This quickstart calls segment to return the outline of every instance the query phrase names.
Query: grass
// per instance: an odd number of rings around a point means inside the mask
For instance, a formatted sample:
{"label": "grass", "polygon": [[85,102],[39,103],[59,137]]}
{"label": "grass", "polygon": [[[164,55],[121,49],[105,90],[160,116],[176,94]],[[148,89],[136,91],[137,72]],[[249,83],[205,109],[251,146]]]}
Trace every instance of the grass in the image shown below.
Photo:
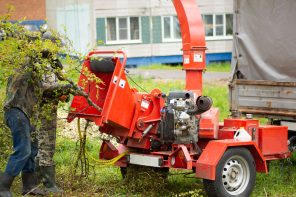
{"label": "grass", "polygon": [[[153,65],[143,66],[138,67],[138,69],[143,70],[182,70],[183,67],[180,65],[169,65],[155,64],[151,64]],[[222,63],[220,64],[210,64],[206,66],[206,71],[209,72],[230,72],[231,68],[230,64],[228,63]]]}
{"label": "grass", "polygon": [[207,72],[230,72],[231,70],[231,65],[228,63],[223,63],[219,64],[212,64],[208,65],[206,69],[207,69]]}
{"label": "grass", "polygon": [[270,163],[270,170],[268,175],[266,174],[257,174],[257,176],[255,188],[252,194],[252,196],[256,197],[257,196],[262,196],[285,197],[295,197],[296,195],[296,154],[294,151],[293,157],[292,155],[291,159],[274,161]]}

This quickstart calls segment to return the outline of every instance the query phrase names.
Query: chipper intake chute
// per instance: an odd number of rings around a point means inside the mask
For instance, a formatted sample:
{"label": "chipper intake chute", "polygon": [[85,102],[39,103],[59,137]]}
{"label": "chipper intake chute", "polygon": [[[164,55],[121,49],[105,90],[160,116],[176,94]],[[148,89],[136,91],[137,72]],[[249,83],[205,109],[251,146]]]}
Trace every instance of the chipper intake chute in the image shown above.
{"label": "chipper intake chute", "polygon": [[[142,134],[145,129],[153,130],[156,122],[160,120],[160,109],[164,103],[159,90],[155,89],[150,94],[146,93],[140,93],[135,89],[130,87],[126,75],[124,66],[126,61],[126,56],[124,52],[120,51],[93,51],[88,55],[83,64],[80,78],[78,84],[85,93],[89,95],[90,100],[94,102],[102,110],[98,111],[95,107],[90,106],[86,99],[82,96],[75,96],[72,102],[68,120],[71,121],[76,117],[85,118],[94,122],[99,126],[101,131],[121,138],[121,140],[126,140],[129,136],[133,139],[138,139],[142,138]],[[93,74],[101,80],[100,82],[94,80]],[[105,57],[111,54],[117,54],[113,57]],[[118,55],[123,55],[121,60]]]}
{"label": "chipper intake chute", "polygon": [[[68,121],[72,121],[76,117],[90,120],[100,127],[99,132],[109,134],[117,138],[120,146],[115,146],[109,141],[103,141],[100,152],[100,159],[110,160],[124,152],[129,151],[127,155],[116,162],[117,167],[128,168],[130,164],[155,167],[166,171],[171,168],[192,170],[197,176],[204,179],[205,188],[208,194],[214,196],[249,196],[254,186],[256,172],[267,172],[266,161],[290,157],[286,138],[287,134],[287,127],[279,126],[272,126],[264,127],[260,126],[258,120],[238,119],[227,119],[219,125],[219,110],[212,107],[212,99],[202,95],[202,73],[205,68],[205,35],[202,20],[195,0],[173,0],[180,23],[183,43],[183,66],[186,73],[186,84],[184,90],[170,92],[166,95],[156,88],[149,93],[140,92],[136,89],[130,87],[125,70],[126,54],[122,51],[93,51],[89,53],[83,64],[80,78],[78,84],[98,108],[91,106],[85,97],[75,96],[71,105],[71,110],[68,117]],[[102,80],[98,82],[93,76],[97,77]]]}

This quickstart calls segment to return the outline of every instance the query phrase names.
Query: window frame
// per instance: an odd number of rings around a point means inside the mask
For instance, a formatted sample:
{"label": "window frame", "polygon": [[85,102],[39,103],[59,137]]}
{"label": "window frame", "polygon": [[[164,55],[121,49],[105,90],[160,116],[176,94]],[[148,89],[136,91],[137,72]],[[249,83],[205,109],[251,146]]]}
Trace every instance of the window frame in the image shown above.
{"label": "window frame", "polygon": [[[181,26],[180,29],[180,34],[181,34],[180,38],[176,38],[174,31],[174,17],[178,17],[175,15],[165,15],[167,16],[162,16],[161,18],[162,38],[162,42],[166,43],[171,42],[178,42],[182,41]],[[165,18],[168,17],[170,18],[170,32],[171,38],[165,38],[164,27],[164,18]],[[179,23],[180,25],[180,22]]]}
{"label": "window frame", "polygon": [[[118,16],[114,17],[105,17],[105,37],[106,43],[107,45],[118,44],[129,44],[142,43],[142,35],[141,22],[141,17],[139,16]],[[130,20],[130,18],[132,18],[134,17],[138,18],[139,24],[139,39],[133,40],[131,38]],[[116,30],[116,40],[108,40],[107,19],[109,18],[115,18]],[[128,39],[124,40],[120,40],[119,37],[119,19],[121,18],[125,18],[127,21],[127,35]]]}
{"label": "window frame", "polygon": [[[203,15],[202,13],[202,18],[204,18],[204,15],[211,15],[213,18],[213,36],[206,36],[206,40],[229,40],[233,39],[233,35],[226,35],[226,26],[227,24],[226,19],[226,15],[230,15],[229,14],[233,15],[233,13],[214,13],[216,14],[208,13],[204,13]],[[219,36],[216,35],[216,15],[222,15],[223,17],[223,35]],[[232,30],[233,32],[233,29]]]}

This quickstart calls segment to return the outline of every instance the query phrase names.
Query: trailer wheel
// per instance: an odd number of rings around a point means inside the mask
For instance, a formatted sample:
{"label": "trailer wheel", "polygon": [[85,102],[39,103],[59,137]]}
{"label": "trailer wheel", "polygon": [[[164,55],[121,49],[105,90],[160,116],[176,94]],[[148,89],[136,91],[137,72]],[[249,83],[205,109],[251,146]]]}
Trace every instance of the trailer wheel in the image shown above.
{"label": "trailer wheel", "polygon": [[224,154],[218,164],[216,168],[216,180],[212,181],[212,180],[203,179],[205,189],[209,197],[228,197],[237,196],[248,197],[251,193],[255,184],[256,174],[255,163],[253,158],[251,154],[248,149],[242,148],[229,148]]}

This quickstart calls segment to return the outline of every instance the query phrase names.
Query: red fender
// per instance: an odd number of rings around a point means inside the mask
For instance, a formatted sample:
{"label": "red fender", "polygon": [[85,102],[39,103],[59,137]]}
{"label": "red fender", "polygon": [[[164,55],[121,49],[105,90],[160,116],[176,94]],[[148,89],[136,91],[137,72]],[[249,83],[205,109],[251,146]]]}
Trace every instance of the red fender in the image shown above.
{"label": "red fender", "polygon": [[249,142],[237,141],[233,139],[228,139],[230,140],[214,140],[209,142],[203,151],[196,163],[196,176],[200,178],[211,180],[215,180],[216,171],[216,167],[221,158],[228,148],[243,147],[247,148],[251,153],[254,159],[256,164],[256,168],[257,172],[269,173],[268,172],[268,170],[265,158],[263,156],[256,143],[252,141]]}

